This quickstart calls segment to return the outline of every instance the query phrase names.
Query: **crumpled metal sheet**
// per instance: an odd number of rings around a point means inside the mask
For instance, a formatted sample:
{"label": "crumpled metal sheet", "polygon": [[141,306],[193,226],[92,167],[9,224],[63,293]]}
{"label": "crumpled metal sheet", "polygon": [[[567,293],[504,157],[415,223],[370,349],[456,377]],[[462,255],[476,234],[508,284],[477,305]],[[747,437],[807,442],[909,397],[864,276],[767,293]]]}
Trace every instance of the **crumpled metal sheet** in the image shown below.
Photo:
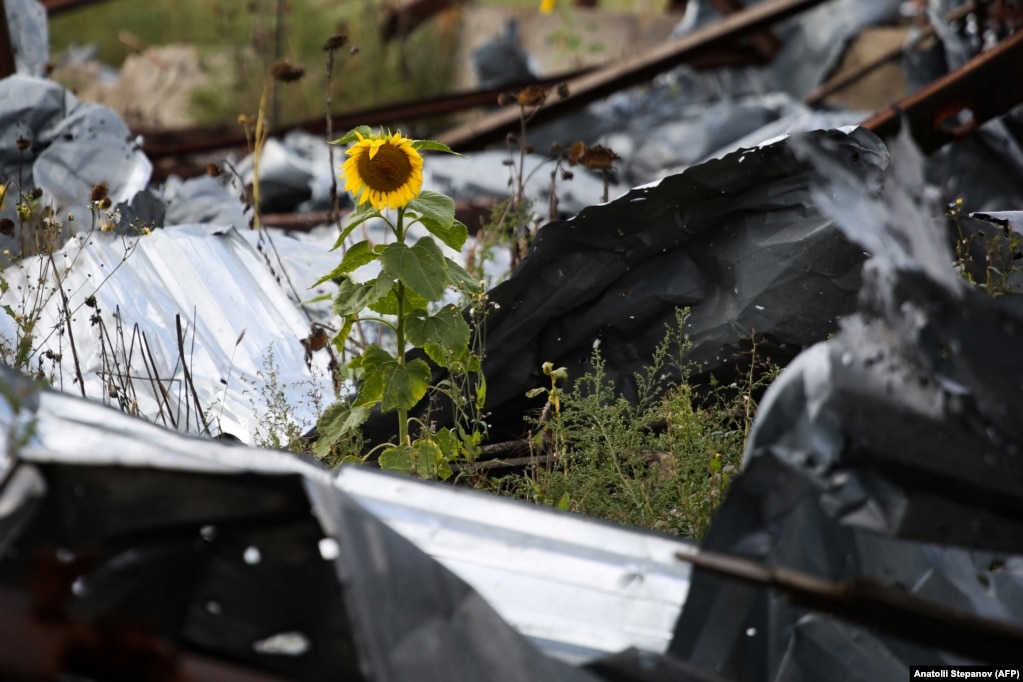
{"label": "crumpled metal sheet", "polygon": [[[836,330],[835,319],[854,310],[863,256],[815,206],[809,188],[818,172],[792,154],[784,140],[758,148],[741,150],[630,191],[607,204],[588,207],[570,220],[550,223],[539,232],[525,260],[510,278],[488,293],[493,309],[486,321],[488,399],[485,410],[491,413],[492,437],[519,437],[523,432],[522,415],[542,404],[525,399],[525,392],[546,382],[540,367],[545,361],[567,367],[571,381],[587,372],[593,348],[600,347],[609,380],[614,380],[627,398],[635,395],[634,379],[674,321],[676,308],[691,308],[686,330],[694,344],[687,358],[700,376],[730,374],[753,333],[757,335],[760,350],[783,361]],[[823,131],[809,135],[836,140],[851,167],[877,175],[888,161],[882,145],[872,134],[858,131],[850,135]]]}
{"label": "crumpled metal sheet", "polygon": [[[177,645],[291,679],[342,679],[447,682],[452,679],[573,681],[644,680],[654,664],[678,671],[651,651],[640,655],[640,667],[614,657],[589,672],[547,656],[503,620],[485,598],[390,527],[419,523],[439,535],[458,530],[463,544],[474,532],[489,545],[477,550],[478,572],[504,552],[533,553],[553,549],[543,571],[523,573],[525,588],[496,579],[492,590],[549,589],[583,612],[594,603],[569,587],[573,566],[608,563],[602,579],[593,582],[602,600],[652,579],[651,592],[638,601],[684,598],[684,584],[677,595],[665,594],[664,569],[679,577],[689,572],[671,557],[686,544],[541,508],[366,470],[338,479],[319,464],[289,453],[240,447],[175,433],[95,403],[47,389],[0,367],[0,427],[6,435],[0,459],[0,588],[43,599],[26,583],[67,595],[58,607],[81,624],[103,622],[107,632],[143,619],[149,632],[171,639]],[[551,605],[520,620],[540,631],[563,615]],[[417,541],[448,560],[455,545],[420,535]],[[645,620],[635,611],[623,622],[608,621],[609,626],[643,631]],[[405,510],[385,524],[373,509],[390,506]],[[433,509],[415,509],[403,492],[436,502]],[[48,559],[70,568],[59,575],[36,570]],[[491,566],[493,573],[510,577],[514,567]],[[615,553],[623,550],[637,554],[629,563]],[[577,537],[579,530],[608,546]],[[540,528],[530,542],[529,526]]]}
{"label": "crumpled metal sheet", "polygon": [[6,0],[4,4],[10,37],[14,52],[17,73],[41,78],[45,76],[49,55],[49,40],[46,10],[38,0]]}
{"label": "crumpled metal sheet", "polygon": [[[148,185],[153,165],[132,139],[129,128],[114,111],[105,106],[82,102],[58,84],[46,80],[20,75],[14,75],[0,81],[0,183],[8,185],[9,199],[16,199],[19,187],[26,193],[35,187],[43,190],[38,205],[52,208],[63,224],[63,237],[90,227],[90,193],[96,184],[105,183],[113,205],[129,201]],[[0,246],[15,255],[21,251],[16,237],[0,236]],[[17,224],[16,201],[8,200],[0,211],[0,217],[10,218]],[[19,150],[16,143],[20,137],[30,143],[24,151]],[[75,217],[75,222],[64,220],[69,213]]]}
{"label": "crumpled metal sheet", "polygon": [[[948,240],[924,186],[920,157],[906,137],[892,143],[893,162],[881,181],[848,168],[846,147],[836,139],[805,136],[793,139],[792,147],[821,173],[813,191],[816,205],[873,256],[866,266],[858,313],[845,319],[837,335],[798,356],[771,386],[761,403],[747,449],[747,465],[732,486],[701,547],[838,580],[865,578],[978,616],[1019,623],[1020,557],[1023,553],[1023,438],[1017,340],[1023,325],[1023,304],[1017,296],[991,297],[967,286],[953,270]],[[698,570],[669,652],[737,680],[811,680],[838,664],[850,680],[905,679],[909,665],[950,664],[958,659],[938,650],[797,609],[775,594]]]}

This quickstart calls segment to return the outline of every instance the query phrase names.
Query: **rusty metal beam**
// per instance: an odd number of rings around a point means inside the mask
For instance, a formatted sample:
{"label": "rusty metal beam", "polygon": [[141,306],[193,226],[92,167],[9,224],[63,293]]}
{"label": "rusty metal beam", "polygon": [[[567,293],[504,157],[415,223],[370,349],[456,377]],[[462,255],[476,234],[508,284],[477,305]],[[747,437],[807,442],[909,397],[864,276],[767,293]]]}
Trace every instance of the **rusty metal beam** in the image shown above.
{"label": "rusty metal beam", "polygon": [[[406,122],[451,114],[475,107],[496,105],[498,96],[508,88],[499,88],[444,95],[428,99],[369,108],[337,115],[332,120],[333,131],[345,131],[360,124],[380,125],[398,122]],[[246,146],[247,142],[238,125],[219,125],[207,127],[173,130],[134,128],[133,133],[143,137],[142,149],[152,158],[157,159]],[[315,134],[326,132],[325,118],[317,118],[297,124],[276,129],[270,133],[276,137],[290,130],[299,129]],[[531,84],[549,87],[586,71],[577,71],[572,73],[544,79]]]}
{"label": "rusty metal beam", "polygon": [[[573,79],[569,83],[569,95],[563,99],[550,101],[536,112],[531,121],[537,123],[551,119],[613,93],[620,89],[646,81],[661,73],[713,50],[728,46],[738,39],[749,35],[820,4],[824,0],[768,0],[755,6],[725,17],[719,21],[680,38],[656,47],[643,54],[599,69],[590,74]],[[502,139],[509,130],[517,130],[520,113],[518,107],[508,107],[483,118],[461,125],[438,136],[439,140],[455,148],[464,150],[475,149]]]}
{"label": "rusty metal beam", "polygon": [[[819,86],[804,97],[803,102],[809,106],[819,105],[827,97],[851,84],[856,82],[883,65],[899,58],[911,50],[911,45],[901,45],[898,47],[883,51],[857,67],[846,72],[835,76]],[[969,2],[948,13],[943,20],[947,23],[951,23],[965,17],[977,9],[977,3]],[[920,29],[915,45],[919,44],[934,35],[935,31],[934,27],[928,23]]]}
{"label": "rusty metal beam", "polygon": [[946,144],[966,137],[987,121],[1002,114],[1023,101],[1023,80],[1020,66],[1023,62],[1023,30],[966,63],[963,67],[870,117],[860,124],[884,138],[892,137],[900,130],[903,118],[907,123],[917,144],[924,153],[931,153]]}
{"label": "rusty metal beam", "polygon": [[692,552],[676,552],[677,559],[721,576],[778,591],[795,604],[804,608],[831,614],[849,622],[914,643],[959,654],[971,659],[993,663],[1008,664],[1018,659],[1023,640],[1023,629],[1016,623],[988,618],[925,599],[901,589],[881,584],[866,578],[859,578],[838,582],[823,579],[815,575],[779,566],[772,566],[742,557],[701,550]]}

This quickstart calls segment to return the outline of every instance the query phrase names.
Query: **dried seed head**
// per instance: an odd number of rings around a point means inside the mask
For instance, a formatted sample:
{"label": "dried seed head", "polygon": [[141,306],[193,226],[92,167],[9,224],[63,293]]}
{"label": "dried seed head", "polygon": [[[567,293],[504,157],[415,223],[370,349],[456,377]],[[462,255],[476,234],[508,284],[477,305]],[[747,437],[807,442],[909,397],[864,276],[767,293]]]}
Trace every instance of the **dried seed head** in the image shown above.
{"label": "dried seed head", "polygon": [[516,145],[518,141],[516,136],[511,132],[506,133],[506,143],[511,146]]}
{"label": "dried seed head", "polygon": [[209,163],[206,168],[207,175],[211,177],[218,177],[222,174],[222,170],[218,165],[214,163]]}
{"label": "dried seed head", "polygon": [[505,106],[512,103],[516,101],[516,98],[514,96],[507,93],[499,93],[497,100],[499,106]]}
{"label": "dried seed head", "polygon": [[14,232],[15,225],[13,221],[9,218],[0,219],[0,235],[8,236],[12,236]]}
{"label": "dried seed head", "polygon": [[568,97],[570,93],[568,84],[564,82],[557,84],[556,91],[560,98],[563,99]]}
{"label": "dried seed head", "polygon": [[528,86],[517,93],[516,99],[518,104],[523,107],[538,107],[544,104],[546,97],[546,92],[541,88],[537,86]]}
{"label": "dried seed head", "polygon": [[559,154],[562,150],[561,144],[555,142],[550,145],[549,152],[550,154],[555,156]]}
{"label": "dried seed head", "polygon": [[561,176],[563,180],[570,180],[574,178],[574,173],[571,171],[566,169],[562,171]]}
{"label": "dried seed head", "polygon": [[111,199],[107,196],[105,196],[100,200],[98,202],[99,207],[103,210],[109,209],[112,205]]}
{"label": "dried seed head", "polygon": [[335,34],[326,40],[322,47],[322,50],[329,52],[339,49],[348,43],[348,36],[343,34]]}
{"label": "dried seed head", "polygon": [[100,202],[108,196],[109,189],[105,182],[95,184],[91,191],[90,196],[91,201],[96,202]]}
{"label": "dried seed head", "polygon": [[280,82],[289,83],[297,81],[303,77],[305,72],[304,68],[300,66],[294,65],[289,62],[283,60],[274,64],[270,71],[271,77]]}
{"label": "dried seed head", "polygon": [[43,193],[41,188],[36,187],[31,189],[27,194],[30,200],[37,200],[41,198]]}
{"label": "dried seed head", "polygon": [[568,153],[568,159],[571,164],[574,165],[579,163],[583,155],[586,151],[586,146],[584,142],[580,141],[577,141],[570,146]]}
{"label": "dried seed head", "polygon": [[610,170],[614,162],[621,158],[609,148],[598,144],[586,149],[579,162],[584,166],[592,170]]}
{"label": "dried seed head", "polygon": [[18,150],[22,152],[28,149],[30,145],[30,141],[22,136],[19,135],[16,141],[16,146]]}
{"label": "dried seed head", "polygon": [[522,149],[522,151],[528,154],[530,154],[534,152],[535,151],[535,147],[530,144],[526,144]]}

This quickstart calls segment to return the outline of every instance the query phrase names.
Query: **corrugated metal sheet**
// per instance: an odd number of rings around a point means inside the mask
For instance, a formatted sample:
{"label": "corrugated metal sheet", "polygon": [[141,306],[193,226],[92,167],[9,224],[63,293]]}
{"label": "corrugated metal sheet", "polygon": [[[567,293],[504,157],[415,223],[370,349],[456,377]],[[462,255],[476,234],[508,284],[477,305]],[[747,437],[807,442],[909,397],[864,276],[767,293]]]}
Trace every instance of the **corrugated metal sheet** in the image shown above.
{"label": "corrugated metal sheet", "polygon": [[[248,442],[268,431],[266,391],[276,382],[299,424],[310,425],[318,414],[312,395],[330,401],[332,388],[324,357],[316,357],[312,372],[306,367],[301,339],[309,333],[308,322],[274,276],[261,254],[235,229],[205,225],[189,225],[155,230],[145,236],[125,237],[97,232],[78,234],[50,259],[43,257],[23,259],[2,273],[10,286],[2,301],[22,316],[37,306],[40,310],[32,363],[34,369],[40,362],[56,387],[79,395],[69,335],[61,330],[63,304],[53,288],[58,280],[68,300],[73,338],[83,376],[85,395],[157,422],[190,431],[201,430],[191,391],[185,388],[184,363],[194,380],[195,394],[214,434],[224,430]],[[9,315],[0,316],[0,333],[8,340],[17,338],[18,328]],[[55,370],[43,357],[48,350],[62,358]],[[183,332],[183,364],[175,316],[179,316]],[[169,397],[161,401],[161,390],[152,377],[158,375]],[[97,307],[86,305],[91,296]]]}

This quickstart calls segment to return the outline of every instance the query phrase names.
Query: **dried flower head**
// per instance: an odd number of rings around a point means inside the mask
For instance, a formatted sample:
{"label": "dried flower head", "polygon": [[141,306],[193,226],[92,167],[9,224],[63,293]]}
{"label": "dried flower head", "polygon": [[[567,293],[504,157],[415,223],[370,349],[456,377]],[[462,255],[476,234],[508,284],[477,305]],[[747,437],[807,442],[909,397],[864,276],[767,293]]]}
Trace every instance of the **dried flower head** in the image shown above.
{"label": "dried flower head", "polygon": [[343,34],[335,34],[326,40],[321,49],[328,52],[339,49],[348,43],[348,36]]}
{"label": "dried flower head", "polygon": [[305,68],[292,64],[284,59],[274,64],[270,71],[271,77],[280,82],[289,83],[300,80],[305,75]]}
{"label": "dried flower head", "polygon": [[30,145],[30,141],[22,136],[19,135],[16,141],[16,146],[18,150],[22,152],[28,149]]}
{"label": "dried flower head", "polygon": [[579,162],[583,166],[592,170],[610,170],[614,162],[621,158],[609,148],[599,144],[587,148],[583,154]]}
{"label": "dried flower head", "polygon": [[0,219],[0,235],[8,236],[12,236],[14,232],[15,225],[13,221],[9,218]]}
{"label": "dried flower head", "polygon": [[586,146],[584,142],[580,141],[577,141],[570,146],[568,153],[568,160],[573,165],[578,164],[586,150]]}
{"label": "dried flower head", "polygon": [[538,86],[528,86],[517,93],[516,98],[517,103],[523,107],[538,107],[543,105],[546,99],[546,93],[544,89]]}
{"label": "dried flower head", "polygon": [[497,98],[497,102],[499,106],[505,106],[514,102],[516,102],[516,97],[508,93],[500,93]]}
{"label": "dried flower head", "polygon": [[211,177],[219,177],[222,173],[221,167],[214,163],[209,163],[206,168],[207,175]]}
{"label": "dried flower head", "polygon": [[562,100],[568,97],[570,93],[569,87],[566,82],[562,82],[557,85],[556,90],[558,95]]}
{"label": "dried flower head", "polygon": [[93,186],[90,195],[90,200],[94,202],[99,202],[108,197],[109,189],[105,182],[100,182]]}

